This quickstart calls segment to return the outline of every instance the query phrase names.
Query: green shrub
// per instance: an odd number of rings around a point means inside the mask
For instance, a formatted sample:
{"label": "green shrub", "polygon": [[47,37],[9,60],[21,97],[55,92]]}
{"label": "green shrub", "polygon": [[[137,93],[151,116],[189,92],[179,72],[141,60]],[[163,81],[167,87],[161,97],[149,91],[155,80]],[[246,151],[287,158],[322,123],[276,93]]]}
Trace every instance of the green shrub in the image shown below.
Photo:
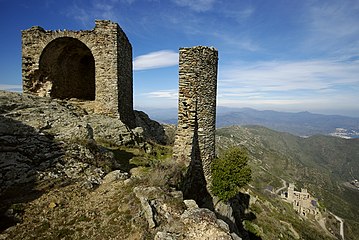
{"label": "green shrub", "polygon": [[212,183],[211,188],[212,192],[222,200],[227,201],[235,196],[239,192],[239,188],[245,186],[251,179],[251,170],[248,164],[248,155],[246,151],[237,147],[234,147],[227,150],[221,157],[214,160],[212,164]]}
{"label": "green shrub", "polygon": [[248,232],[249,232],[253,234],[254,236],[259,237],[261,236],[261,231],[260,227],[259,227],[255,224],[247,220],[245,220],[243,221],[244,227]]}

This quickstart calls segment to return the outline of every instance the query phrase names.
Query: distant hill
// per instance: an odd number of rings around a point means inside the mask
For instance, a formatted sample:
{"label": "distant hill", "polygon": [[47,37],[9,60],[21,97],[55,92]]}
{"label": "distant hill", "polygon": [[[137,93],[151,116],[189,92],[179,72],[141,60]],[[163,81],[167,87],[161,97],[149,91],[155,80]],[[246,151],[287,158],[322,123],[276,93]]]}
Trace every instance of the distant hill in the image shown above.
{"label": "distant hill", "polygon": [[[344,136],[359,137],[359,118],[336,115],[330,115],[316,114],[308,112],[301,112],[295,113],[266,110],[261,111],[249,108],[233,108],[217,107],[217,127],[223,127],[235,125],[258,125],[279,131],[291,133],[298,136],[311,136],[317,134],[322,134],[327,135],[335,133],[339,130],[344,131]],[[167,109],[144,109],[152,118],[162,123],[177,124],[177,109],[173,108]]]}
{"label": "distant hill", "polygon": [[161,123],[172,124],[177,124],[177,112],[178,114],[177,108],[140,108],[139,110],[146,112],[150,117],[150,118],[155,120]]}
{"label": "distant hill", "polygon": [[262,191],[270,186],[271,188],[280,189],[283,185],[282,181],[295,183],[298,188],[303,187],[307,188],[309,192],[319,199],[319,202],[332,212],[345,219],[347,236],[346,239],[356,239],[352,236],[359,235],[359,190],[348,187],[348,182],[359,178],[359,139],[346,139],[329,136],[317,135],[306,138],[295,136],[288,133],[278,132],[264,127],[256,126],[233,126],[222,128],[217,130],[217,144],[218,152],[230,146],[237,145],[244,147],[249,150],[253,172],[253,185],[258,191]]}
{"label": "distant hill", "polygon": [[326,135],[335,132],[337,128],[342,128],[350,131],[353,130],[359,133],[359,118],[348,117],[337,115],[329,115],[315,114],[308,112],[300,112],[296,113],[282,112],[267,110],[261,111],[248,108],[243,108],[230,112],[218,114],[217,121],[217,126],[220,127],[235,125],[260,125],[279,131],[288,132],[300,136],[309,136],[317,134],[324,134]]}

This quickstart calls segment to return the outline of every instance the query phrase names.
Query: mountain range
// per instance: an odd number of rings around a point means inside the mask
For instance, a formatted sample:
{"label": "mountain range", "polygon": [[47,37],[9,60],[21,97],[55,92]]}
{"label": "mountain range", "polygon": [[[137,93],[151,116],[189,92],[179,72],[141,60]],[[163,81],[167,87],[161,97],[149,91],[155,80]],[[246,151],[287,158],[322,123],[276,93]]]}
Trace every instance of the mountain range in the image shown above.
{"label": "mountain range", "polygon": [[[307,112],[299,112],[295,113],[274,111],[270,110],[257,110],[250,108],[235,108],[217,107],[217,128],[235,125],[260,125],[278,131],[291,133],[298,136],[311,136],[316,134],[335,135],[350,138],[354,138],[359,137],[359,118],[337,115],[326,115]],[[177,108],[161,109],[153,109],[149,108],[145,110],[149,115],[152,118],[162,123],[173,124],[177,123]]]}

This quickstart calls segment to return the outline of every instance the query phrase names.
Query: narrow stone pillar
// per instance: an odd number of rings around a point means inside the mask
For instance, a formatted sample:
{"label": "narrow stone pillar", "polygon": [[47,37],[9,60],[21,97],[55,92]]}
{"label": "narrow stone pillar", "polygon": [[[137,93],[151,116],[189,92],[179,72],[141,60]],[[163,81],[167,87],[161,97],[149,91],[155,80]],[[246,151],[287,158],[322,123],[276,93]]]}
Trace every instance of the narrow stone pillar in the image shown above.
{"label": "narrow stone pillar", "polygon": [[179,51],[179,92],[178,115],[178,125],[174,148],[174,158],[179,162],[183,162],[187,167],[191,165],[196,173],[191,173],[191,175],[203,174],[208,185],[210,183],[211,175],[210,166],[212,161],[215,157],[215,131],[216,109],[217,73],[218,55],[218,51],[212,47],[197,46],[190,48],[181,48]]}

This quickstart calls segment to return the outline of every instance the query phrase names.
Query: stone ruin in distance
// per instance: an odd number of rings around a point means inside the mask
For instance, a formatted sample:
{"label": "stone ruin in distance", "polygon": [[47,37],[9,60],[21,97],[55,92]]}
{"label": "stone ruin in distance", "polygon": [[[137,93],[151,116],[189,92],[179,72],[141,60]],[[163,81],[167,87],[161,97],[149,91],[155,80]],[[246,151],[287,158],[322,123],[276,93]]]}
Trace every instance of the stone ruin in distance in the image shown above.
{"label": "stone ruin in distance", "polygon": [[[58,30],[52,31],[36,26],[26,30],[22,31],[22,70],[23,92],[45,97],[64,99],[69,99],[73,98],[85,101],[93,101],[95,106],[95,112],[117,116],[123,122],[131,127],[135,127],[135,118],[133,108],[133,83],[132,46],[125,34],[118,24],[107,20],[95,20],[95,29],[82,31]],[[178,124],[173,155],[175,160],[183,163],[192,170],[192,178],[197,178],[197,174],[202,176],[208,184],[211,178],[210,165],[215,156],[215,130],[216,108],[217,74],[218,54],[217,50],[211,47],[198,46],[190,48],[179,48],[179,83]]]}

